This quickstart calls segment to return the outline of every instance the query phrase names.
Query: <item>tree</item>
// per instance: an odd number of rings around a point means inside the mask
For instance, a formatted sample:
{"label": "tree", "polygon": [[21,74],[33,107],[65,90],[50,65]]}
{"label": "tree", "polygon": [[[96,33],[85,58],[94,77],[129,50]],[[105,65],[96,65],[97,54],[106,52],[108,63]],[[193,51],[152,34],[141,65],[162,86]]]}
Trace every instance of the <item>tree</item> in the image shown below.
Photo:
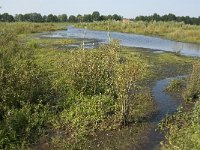
{"label": "tree", "polygon": [[86,22],[92,22],[93,20],[92,19],[92,15],[90,14],[85,15],[87,14],[85,14],[83,18],[83,21]]}
{"label": "tree", "polygon": [[30,15],[30,22],[43,22],[43,18],[42,18],[41,14],[37,13],[32,13],[28,14]]}
{"label": "tree", "polygon": [[41,18],[43,18],[43,22],[47,22],[47,18],[49,18],[45,15]]}
{"label": "tree", "polygon": [[113,16],[112,18],[112,15],[108,15],[107,18],[108,20],[112,20]]}
{"label": "tree", "polygon": [[83,20],[83,16],[79,14],[77,16],[77,20],[78,22],[82,22]]}
{"label": "tree", "polygon": [[169,15],[168,13],[168,21],[175,21],[177,18],[175,15],[170,13]]}
{"label": "tree", "polygon": [[103,21],[107,20],[107,17],[105,15],[102,15],[99,17],[99,21]]}
{"label": "tree", "polygon": [[57,16],[52,14],[49,14],[47,17],[47,22],[58,22],[59,20]]}
{"label": "tree", "polygon": [[152,20],[159,21],[161,20],[160,15],[159,15],[156,13],[154,13],[152,17]]}
{"label": "tree", "polygon": [[24,14],[24,21],[26,21],[30,22],[30,14]]}
{"label": "tree", "polygon": [[191,24],[191,20],[189,16],[186,16],[184,20],[185,23],[187,24]]}
{"label": "tree", "polygon": [[122,20],[122,17],[116,14],[115,13],[112,17],[112,19],[118,21],[118,20]]}
{"label": "tree", "polygon": [[70,15],[68,21],[74,23],[72,22],[77,22],[77,18],[73,15]]}
{"label": "tree", "polygon": [[24,16],[23,14],[16,14],[15,17],[15,21],[20,22],[21,22],[25,21]]}
{"label": "tree", "polygon": [[92,13],[92,17],[93,21],[99,21],[100,15],[101,14],[97,11],[95,11]]}
{"label": "tree", "polygon": [[63,15],[59,15],[58,18],[60,22],[66,22],[67,20],[67,15],[65,14],[61,14]]}
{"label": "tree", "polygon": [[2,20],[2,15],[0,13],[0,23]]}
{"label": "tree", "polygon": [[15,21],[13,16],[8,14],[9,13],[5,13],[1,15],[1,20],[4,22],[14,22]]}
{"label": "tree", "polygon": [[200,15],[198,18],[198,25],[200,25]]}

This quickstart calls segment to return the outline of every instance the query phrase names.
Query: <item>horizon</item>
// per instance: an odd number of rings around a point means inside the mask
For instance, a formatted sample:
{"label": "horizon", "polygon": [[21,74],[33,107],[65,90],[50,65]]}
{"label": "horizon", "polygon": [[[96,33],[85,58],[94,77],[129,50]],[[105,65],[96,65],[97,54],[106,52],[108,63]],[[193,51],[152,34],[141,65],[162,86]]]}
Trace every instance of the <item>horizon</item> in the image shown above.
{"label": "horizon", "polygon": [[95,11],[98,11],[102,15],[117,14],[122,16],[125,18],[134,18],[137,16],[148,16],[152,15],[156,13],[162,16],[163,15],[171,13],[177,16],[181,16],[200,17],[200,11],[197,7],[200,6],[200,1],[197,0],[185,1],[168,2],[170,1],[165,2],[158,0],[152,0],[151,2],[147,2],[144,0],[137,0],[133,1],[129,0],[125,0],[122,2],[113,2],[110,0],[102,0],[101,2],[97,1],[81,0],[76,0],[77,3],[71,0],[57,0],[55,4],[53,0],[46,1],[48,0],[40,1],[42,0],[33,0],[27,1],[23,0],[19,0],[16,2],[12,0],[3,0],[0,4],[0,13],[8,13],[12,15],[20,14],[33,13],[39,13],[42,15],[54,14],[55,15],[63,14],[67,14],[68,16],[73,15],[77,16],[79,14],[83,15],[86,14],[90,14]]}

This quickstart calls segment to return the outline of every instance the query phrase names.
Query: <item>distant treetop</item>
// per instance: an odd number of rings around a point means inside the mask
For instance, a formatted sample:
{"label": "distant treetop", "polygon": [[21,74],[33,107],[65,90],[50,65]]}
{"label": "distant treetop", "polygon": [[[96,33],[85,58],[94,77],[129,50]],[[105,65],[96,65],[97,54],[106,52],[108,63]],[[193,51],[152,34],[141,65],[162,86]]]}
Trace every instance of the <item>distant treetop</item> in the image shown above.
{"label": "distant treetop", "polygon": [[170,13],[167,15],[165,15],[161,16],[155,13],[153,15],[149,16],[139,16],[134,19],[131,20],[142,21],[148,21],[146,22],[153,21],[169,21],[184,22],[186,24],[196,25],[200,25],[200,17],[196,18],[195,17],[183,16],[175,16],[175,15]]}
{"label": "distant treetop", "polygon": [[[77,22],[91,22],[100,21],[113,20],[126,22],[130,21],[126,18],[123,19],[123,17],[119,15],[116,14],[112,15],[102,15],[97,11],[92,12],[94,13],[88,14],[83,14],[85,15],[78,14],[77,16],[73,15],[68,16],[67,14],[56,15],[50,14],[46,16],[47,15],[43,15],[43,16],[39,13],[15,14],[17,15],[13,16],[7,13],[0,14],[0,22],[68,22],[72,23]],[[138,16],[135,18],[130,20],[141,21],[148,21],[146,22],[155,21],[170,21],[183,22],[186,24],[196,25],[200,25],[200,17],[196,18],[195,17],[183,16],[174,16],[176,15],[170,13],[166,15],[160,16],[159,14],[155,13],[153,15],[147,16]],[[1,9],[1,5],[0,7]]]}
{"label": "distant treetop", "polygon": [[39,13],[33,13],[21,14],[17,14],[14,16],[11,15],[7,13],[1,14],[0,15],[0,22],[73,22],[92,22],[97,21],[114,20],[122,20],[123,17],[119,15],[116,14],[112,15],[104,16],[106,15],[101,15],[98,11],[94,11],[92,14],[88,14],[80,15],[80,14],[76,16],[73,15],[67,16],[67,14],[62,14],[57,16],[57,15],[50,14],[46,16],[47,15],[43,15],[43,16]]}

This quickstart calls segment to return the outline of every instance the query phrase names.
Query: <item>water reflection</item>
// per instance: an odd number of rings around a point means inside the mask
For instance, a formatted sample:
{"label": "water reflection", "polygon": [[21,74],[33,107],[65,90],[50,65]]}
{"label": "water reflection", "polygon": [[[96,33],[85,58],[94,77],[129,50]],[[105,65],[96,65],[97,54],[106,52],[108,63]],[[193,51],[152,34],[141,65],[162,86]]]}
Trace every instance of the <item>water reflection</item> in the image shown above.
{"label": "water reflection", "polygon": [[[116,39],[120,40],[121,44],[121,45],[131,47],[138,47],[151,49],[158,50],[175,52],[179,52],[184,55],[191,56],[195,56],[200,57],[200,45],[196,44],[179,42],[174,41],[160,38],[156,37],[140,35],[116,32],[110,32],[109,35],[110,35],[112,39]],[[91,39],[96,39],[96,40],[99,44],[104,43],[108,43],[109,39],[107,32],[103,31],[96,31],[85,29],[76,28],[69,26],[68,29],[69,30],[50,32],[52,33],[41,35],[45,37],[56,38],[79,38],[84,39],[82,38]],[[90,43],[92,48],[92,43]]]}

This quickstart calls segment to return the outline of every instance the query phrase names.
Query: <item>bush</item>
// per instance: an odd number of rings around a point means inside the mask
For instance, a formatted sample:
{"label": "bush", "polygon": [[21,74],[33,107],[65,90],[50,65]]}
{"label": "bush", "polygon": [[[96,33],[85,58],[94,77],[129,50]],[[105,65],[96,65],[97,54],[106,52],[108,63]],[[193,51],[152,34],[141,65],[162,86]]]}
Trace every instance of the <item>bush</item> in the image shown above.
{"label": "bush", "polygon": [[54,90],[49,76],[47,72],[40,67],[35,64],[33,54],[34,52],[32,48],[24,44],[20,44],[20,42],[17,38],[16,35],[10,32],[3,31],[0,35],[0,122],[0,149],[22,149],[31,143],[34,143],[43,132],[44,127],[47,122],[48,108],[47,110],[48,105],[52,105],[55,101],[56,94]]}
{"label": "bush", "polygon": [[[175,93],[177,94],[181,92],[183,91],[184,88],[185,90],[185,80],[183,79],[176,79],[172,80],[168,86],[167,86],[165,90],[168,92],[171,92],[175,94]],[[179,92],[177,93],[175,92]]]}
{"label": "bush", "polygon": [[25,149],[29,146],[37,141],[38,141],[38,137],[44,134],[44,129],[47,124],[49,118],[48,112],[49,114],[48,109],[43,106],[39,104],[37,105],[26,105],[24,106],[20,109],[11,109],[4,115],[4,119],[3,120],[0,124],[0,149]]}
{"label": "bush", "polygon": [[[1,72],[0,73],[0,94],[1,92],[0,98],[2,103],[10,108],[14,107],[15,108],[21,108],[24,104],[28,103],[32,104],[33,103],[38,103],[41,101],[44,103],[52,103],[54,99],[55,95],[53,91],[51,83],[47,73],[41,68],[34,64],[34,58],[32,57],[33,53],[31,48],[22,47],[11,33],[7,33],[9,34],[1,35],[1,44],[0,49],[1,47],[0,55],[1,59],[0,68]],[[7,45],[4,44],[6,41]]]}
{"label": "bush", "polygon": [[105,46],[100,48],[96,50],[88,51],[77,51],[72,54],[72,59],[70,63],[69,69],[69,77],[71,78],[71,82],[72,86],[73,87],[80,92],[86,95],[91,95],[106,94],[114,94],[115,91],[114,86],[114,81],[116,73],[116,67],[118,62],[117,51],[116,53],[117,48],[114,44],[114,43],[110,46]]}
{"label": "bush", "polygon": [[[71,127],[76,134],[79,134],[80,137],[82,133],[86,134],[90,134],[95,131],[93,130],[100,129],[101,124],[105,124],[105,120],[108,119],[109,115],[111,117],[116,112],[115,107],[115,103],[116,102],[112,101],[112,98],[108,96],[100,95],[102,96],[94,96],[90,97],[80,96],[76,98],[76,103],[75,103],[68,109],[64,110],[61,114],[61,119],[66,124]],[[107,128],[107,126],[103,126],[106,128]]]}
{"label": "bush", "polygon": [[200,73],[199,75],[200,71],[200,64],[198,63],[193,65],[193,69],[191,74],[189,78],[188,79],[186,89],[183,95],[186,100],[194,100],[199,98],[200,96]]}
{"label": "bush", "polygon": [[188,112],[184,112],[180,111],[172,116],[170,117],[169,117],[162,122],[162,126],[163,126],[165,131],[167,131],[166,138],[166,143],[165,141],[162,145],[162,149],[165,150],[172,150],[170,149],[178,150],[182,149],[187,150],[192,150],[190,149],[197,150],[200,148],[200,104],[199,100],[195,105],[194,109]]}

